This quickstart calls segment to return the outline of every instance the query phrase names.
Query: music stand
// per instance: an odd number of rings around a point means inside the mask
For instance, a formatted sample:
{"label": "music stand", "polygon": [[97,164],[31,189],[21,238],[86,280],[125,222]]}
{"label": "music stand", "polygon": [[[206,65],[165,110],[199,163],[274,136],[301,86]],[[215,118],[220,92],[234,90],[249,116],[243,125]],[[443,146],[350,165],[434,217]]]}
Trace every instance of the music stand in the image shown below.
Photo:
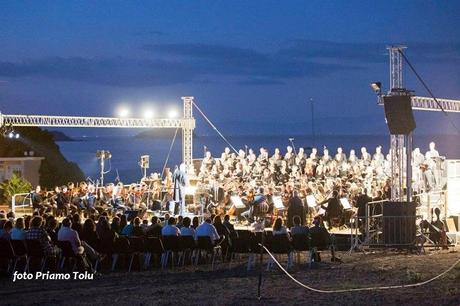
{"label": "music stand", "polygon": [[273,200],[274,207],[279,210],[284,210],[285,208],[285,207],[280,196],[275,196],[271,199]]}
{"label": "music stand", "polygon": [[315,199],[314,195],[307,195],[306,198],[307,203],[308,207],[313,208],[315,208],[317,203],[316,202],[316,197]]}
{"label": "music stand", "polygon": [[352,207],[347,198],[342,198],[341,197],[340,202],[342,205],[345,211],[346,210],[352,209]]}
{"label": "music stand", "polygon": [[231,200],[233,204],[236,208],[241,209],[246,208],[246,206],[243,202],[241,198],[238,196],[231,196]]}

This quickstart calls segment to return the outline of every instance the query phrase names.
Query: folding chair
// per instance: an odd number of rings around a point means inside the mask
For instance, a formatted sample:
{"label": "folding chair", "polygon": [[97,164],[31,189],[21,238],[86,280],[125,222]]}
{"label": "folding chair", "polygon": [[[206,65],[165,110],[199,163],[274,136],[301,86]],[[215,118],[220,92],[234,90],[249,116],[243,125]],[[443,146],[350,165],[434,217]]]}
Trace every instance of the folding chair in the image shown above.
{"label": "folding chair", "polygon": [[[286,254],[288,258],[287,263],[287,269],[290,269],[292,266],[292,259],[293,249],[291,244],[287,235],[275,235],[272,239],[270,246],[270,250],[275,256],[276,257],[283,254]],[[273,260],[270,256],[267,266],[267,271],[271,271],[270,270],[273,264]]]}

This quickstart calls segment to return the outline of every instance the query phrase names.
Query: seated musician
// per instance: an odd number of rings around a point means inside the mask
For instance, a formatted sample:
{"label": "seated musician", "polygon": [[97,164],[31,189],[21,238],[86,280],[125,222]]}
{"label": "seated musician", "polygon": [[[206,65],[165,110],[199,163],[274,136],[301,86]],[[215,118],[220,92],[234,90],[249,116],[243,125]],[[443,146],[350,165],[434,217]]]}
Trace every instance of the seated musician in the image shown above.
{"label": "seated musician", "polygon": [[339,200],[338,195],[338,191],[334,190],[331,198],[327,199],[327,200],[322,202],[321,204],[323,204],[327,202],[328,206],[321,205],[322,208],[326,211],[325,215],[324,220],[327,221],[329,229],[333,228],[332,227],[332,223],[336,220],[338,219],[340,220],[342,216],[343,210],[343,208]]}
{"label": "seated musician", "polygon": [[268,205],[266,202],[266,198],[264,194],[264,190],[261,186],[261,188],[259,188],[257,193],[249,203],[249,209],[241,214],[244,218],[250,222],[254,222],[254,217],[261,216],[267,212],[268,210]]}

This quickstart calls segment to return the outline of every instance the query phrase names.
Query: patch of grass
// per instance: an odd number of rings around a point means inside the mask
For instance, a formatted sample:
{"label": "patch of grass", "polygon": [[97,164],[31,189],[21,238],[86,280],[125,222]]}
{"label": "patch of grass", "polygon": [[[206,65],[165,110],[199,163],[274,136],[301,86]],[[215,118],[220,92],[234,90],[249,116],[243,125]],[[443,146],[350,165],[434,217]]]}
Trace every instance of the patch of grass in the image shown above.
{"label": "patch of grass", "polygon": [[408,269],[406,271],[406,279],[408,283],[416,283],[421,281],[422,279],[421,274],[415,271]]}

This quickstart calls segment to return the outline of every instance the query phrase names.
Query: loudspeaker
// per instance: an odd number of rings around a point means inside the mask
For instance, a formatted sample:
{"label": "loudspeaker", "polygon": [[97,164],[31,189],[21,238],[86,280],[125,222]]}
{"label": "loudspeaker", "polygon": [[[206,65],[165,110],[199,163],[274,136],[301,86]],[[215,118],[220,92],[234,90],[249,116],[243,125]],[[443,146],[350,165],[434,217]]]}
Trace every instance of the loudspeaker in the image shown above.
{"label": "loudspeaker", "polygon": [[416,203],[412,202],[387,202],[383,204],[383,228],[384,244],[387,246],[391,246],[400,247],[413,245],[416,237]]}
{"label": "loudspeaker", "polygon": [[415,120],[413,114],[411,103],[411,97],[402,95],[397,95],[393,96],[383,96],[385,115],[390,134],[397,135],[407,135],[416,128]]}

